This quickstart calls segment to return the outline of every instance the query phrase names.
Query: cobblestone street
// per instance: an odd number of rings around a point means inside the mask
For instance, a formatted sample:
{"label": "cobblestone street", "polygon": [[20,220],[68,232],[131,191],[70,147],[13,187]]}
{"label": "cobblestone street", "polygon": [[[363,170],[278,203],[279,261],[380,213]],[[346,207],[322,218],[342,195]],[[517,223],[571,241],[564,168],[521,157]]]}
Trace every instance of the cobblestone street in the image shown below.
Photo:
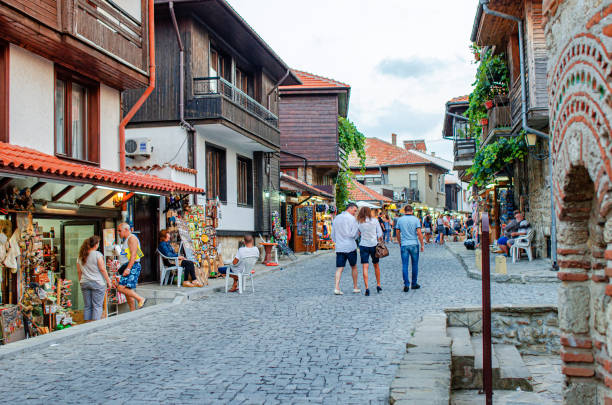
{"label": "cobblestone street", "polygon": [[[381,260],[383,294],[376,294],[374,273],[370,270],[371,297],[353,294],[350,271],[345,270],[342,281],[343,296],[333,296],[334,255],[326,255],[255,280],[256,294],[218,294],[180,306],[162,310],[132,323],[79,337],[51,348],[38,349],[1,361],[0,382],[6,403],[245,403],[381,403],[388,402],[389,387],[412,327],[422,314],[448,307],[480,304],[480,281],[469,279],[457,260],[444,248],[428,247],[421,261],[420,290],[402,293],[400,251],[394,246],[389,257]],[[493,304],[557,304],[557,284],[494,284],[492,286]]]}

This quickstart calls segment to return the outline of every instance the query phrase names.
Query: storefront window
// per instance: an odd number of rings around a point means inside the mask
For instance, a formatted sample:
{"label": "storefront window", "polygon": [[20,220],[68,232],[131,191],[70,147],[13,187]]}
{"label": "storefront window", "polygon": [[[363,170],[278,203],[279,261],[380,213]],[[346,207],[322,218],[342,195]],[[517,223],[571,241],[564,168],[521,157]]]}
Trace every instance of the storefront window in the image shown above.
{"label": "storefront window", "polygon": [[253,195],[252,188],[253,190],[252,173],[252,163],[250,159],[242,157],[237,157],[237,201],[238,205],[247,206],[252,206],[253,202]]}

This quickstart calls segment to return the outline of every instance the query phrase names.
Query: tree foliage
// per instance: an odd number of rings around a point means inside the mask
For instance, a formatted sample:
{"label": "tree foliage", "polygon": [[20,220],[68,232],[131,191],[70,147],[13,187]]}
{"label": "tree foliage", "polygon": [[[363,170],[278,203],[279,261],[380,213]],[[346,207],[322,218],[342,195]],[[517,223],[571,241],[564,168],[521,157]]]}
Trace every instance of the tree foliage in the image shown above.
{"label": "tree foliage", "polygon": [[495,175],[500,172],[508,169],[514,161],[523,161],[527,155],[527,147],[524,135],[522,133],[520,136],[508,138],[504,137],[482,148],[477,151],[473,160],[473,165],[466,172],[473,176],[469,186],[475,185],[479,187],[484,187],[495,179]]}
{"label": "tree foliage", "polygon": [[365,137],[356,127],[351,121],[343,117],[338,116],[339,147],[343,149],[345,153],[345,158],[340,162],[341,166],[336,179],[336,201],[338,212],[344,211],[349,199],[349,190],[352,174],[348,162],[349,155],[354,151],[360,159],[360,167],[363,172],[365,169]]}
{"label": "tree foliage", "polygon": [[504,54],[499,54],[493,55],[491,49],[483,51],[475,45],[471,45],[471,49],[475,52],[479,52],[480,59],[476,74],[475,80],[472,84],[473,90],[469,97],[469,106],[464,114],[469,120],[469,133],[470,137],[477,138],[481,128],[480,120],[487,117],[487,111],[485,106],[485,102],[491,100],[497,95],[507,94],[509,87],[509,72],[505,60]]}

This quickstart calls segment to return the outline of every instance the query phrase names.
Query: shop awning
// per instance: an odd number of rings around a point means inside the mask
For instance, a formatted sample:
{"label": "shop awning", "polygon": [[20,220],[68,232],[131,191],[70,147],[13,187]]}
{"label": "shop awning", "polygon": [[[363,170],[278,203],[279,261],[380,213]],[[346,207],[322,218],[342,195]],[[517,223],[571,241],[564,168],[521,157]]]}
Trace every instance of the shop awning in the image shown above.
{"label": "shop awning", "polygon": [[322,190],[321,190],[298,179],[281,172],[280,175],[281,185],[281,189],[287,191],[298,191],[303,192],[309,195],[325,197],[325,198],[334,199],[335,197],[334,195]]}
{"label": "shop awning", "polygon": [[68,181],[79,183],[104,186],[135,191],[164,194],[168,194],[172,192],[191,194],[204,193],[203,189],[165,179],[158,178],[153,176],[134,173],[124,173],[72,162],[28,148],[0,142],[0,178],[3,173],[36,177],[43,179]]}

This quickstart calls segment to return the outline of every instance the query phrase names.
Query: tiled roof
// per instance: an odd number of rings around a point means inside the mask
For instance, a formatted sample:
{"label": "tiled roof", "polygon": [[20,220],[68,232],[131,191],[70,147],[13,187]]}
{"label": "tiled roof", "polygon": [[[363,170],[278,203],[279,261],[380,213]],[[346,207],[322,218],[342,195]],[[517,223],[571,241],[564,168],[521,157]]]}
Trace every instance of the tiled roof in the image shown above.
{"label": "tiled roof", "polygon": [[137,190],[167,193],[173,192],[196,193],[204,193],[203,189],[148,175],[133,173],[124,173],[76,163],[60,159],[55,156],[46,154],[33,149],[0,142],[0,171],[4,168],[35,177],[39,176],[69,180],[75,180],[75,182],[90,183]]}
{"label": "tiled roof", "polygon": [[280,174],[281,184],[281,189],[288,190],[292,190],[287,187],[283,187],[282,182],[286,182],[292,186],[304,191],[312,195],[316,195],[332,199],[336,197],[334,195],[326,192],[306,183],[305,182],[294,177],[281,172]]}
{"label": "tiled roof", "polygon": [[403,141],[404,147],[405,149],[410,150],[415,150],[423,152],[427,151],[425,140],[421,139],[417,139],[419,140],[405,140]]}
{"label": "tiled roof", "polygon": [[[366,138],[365,150],[366,154],[366,158],[365,167],[372,167],[396,165],[426,164],[431,162],[410,151],[377,138]],[[359,159],[356,153],[352,152],[349,156],[348,162],[350,167],[356,168],[359,167]]]}
{"label": "tiled roof", "polygon": [[142,171],[161,170],[167,167],[171,168],[177,171],[195,175],[199,172],[194,169],[187,168],[179,165],[175,165],[167,164],[163,165],[153,164],[155,165],[139,166],[128,166],[126,170],[133,171]]}
{"label": "tiled roof", "polygon": [[469,95],[465,95],[463,96],[455,97],[449,100],[448,102],[452,103],[457,102],[468,102],[469,100]]}
{"label": "tiled roof", "polygon": [[354,201],[371,201],[392,202],[392,199],[388,198],[372,189],[360,183],[353,178],[351,180],[349,187],[349,198]]}
{"label": "tiled roof", "polygon": [[310,73],[292,69],[292,72],[301,80],[303,84],[301,85],[279,86],[281,90],[290,90],[311,88],[314,89],[329,88],[350,89],[350,85],[325,77],[316,75]]}

